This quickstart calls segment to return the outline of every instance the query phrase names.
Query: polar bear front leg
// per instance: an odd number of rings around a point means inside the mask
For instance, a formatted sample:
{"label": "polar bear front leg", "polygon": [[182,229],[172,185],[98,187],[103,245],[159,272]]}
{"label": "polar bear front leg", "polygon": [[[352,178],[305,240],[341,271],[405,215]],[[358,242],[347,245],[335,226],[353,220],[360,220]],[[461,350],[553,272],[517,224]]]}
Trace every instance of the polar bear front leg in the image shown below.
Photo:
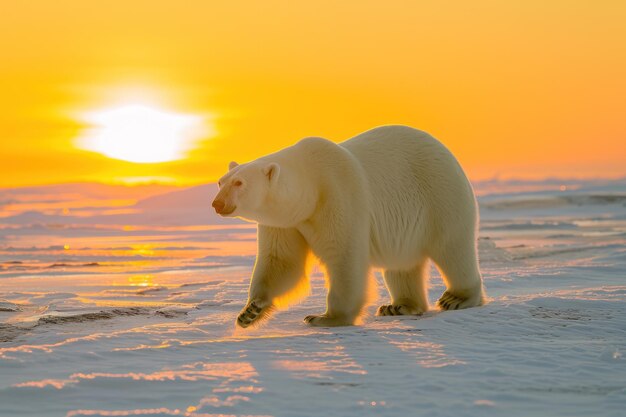
{"label": "polar bear front leg", "polygon": [[271,314],[273,308],[272,304],[267,302],[267,300],[259,299],[255,299],[248,302],[237,318],[237,324],[239,327],[246,328],[252,324],[259,323]]}
{"label": "polar bear front leg", "polygon": [[312,326],[327,327],[354,325],[365,304],[367,291],[369,266],[367,260],[366,248],[364,253],[347,253],[342,256],[338,256],[331,262],[325,261],[329,288],[327,298],[327,309],[324,314],[307,316],[304,321]]}
{"label": "polar bear front leg", "polygon": [[303,236],[295,229],[270,227],[258,225],[258,253],[253,275],[250,285],[247,303],[238,316],[236,322],[238,326],[245,328],[251,325],[259,323],[270,315],[276,304],[288,303],[293,298],[308,290],[308,283],[305,272],[305,266],[309,248]]}
{"label": "polar bear front leg", "polygon": [[377,315],[381,316],[410,315],[420,315],[428,310],[427,292],[428,274],[428,262],[423,258],[414,268],[406,270],[386,270],[384,273],[384,281],[391,297],[391,304],[383,305],[378,308]]}

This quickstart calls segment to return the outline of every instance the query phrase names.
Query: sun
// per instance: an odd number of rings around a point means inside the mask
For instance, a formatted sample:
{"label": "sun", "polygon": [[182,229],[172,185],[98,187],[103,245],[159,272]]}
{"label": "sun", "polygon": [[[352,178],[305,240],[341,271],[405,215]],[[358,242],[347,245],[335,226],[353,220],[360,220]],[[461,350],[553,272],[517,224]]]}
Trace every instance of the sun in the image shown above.
{"label": "sun", "polygon": [[206,120],[202,117],[194,115],[176,113],[141,104],[127,104],[123,106],[86,113],[83,118],[89,127],[84,134],[77,141],[77,146],[83,149],[100,153],[111,158],[138,163],[153,163],[173,161],[184,158],[187,152],[194,148],[198,141],[207,134]]}

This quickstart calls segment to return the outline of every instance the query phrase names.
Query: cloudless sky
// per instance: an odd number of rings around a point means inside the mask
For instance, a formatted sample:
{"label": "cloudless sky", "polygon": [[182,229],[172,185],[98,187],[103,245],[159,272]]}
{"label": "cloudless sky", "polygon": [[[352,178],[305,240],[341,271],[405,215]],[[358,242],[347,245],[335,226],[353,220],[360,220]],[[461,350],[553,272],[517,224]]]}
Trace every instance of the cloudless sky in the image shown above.
{"label": "cloudless sky", "polygon": [[[472,179],[507,177],[614,177],[626,174],[626,1],[537,1],[443,1],[323,1],[129,1],[30,0],[0,2],[0,187],[76,181],[116,182],[137,179],[156,179],[184,185],[216,180],[226,169],[229,160],[244,162],[289,145],[306,136],[322,136],[338,142],[381,124],[407,124],[427,131],[440,139],[454,152]],[[173,162],[140,164],[117,160],[77,147],[76,140],[87,127],[80,115],[88,111],[104,109],[138,101],[153,103],[161,109],[204,117],[212,129],[185,158]]]}

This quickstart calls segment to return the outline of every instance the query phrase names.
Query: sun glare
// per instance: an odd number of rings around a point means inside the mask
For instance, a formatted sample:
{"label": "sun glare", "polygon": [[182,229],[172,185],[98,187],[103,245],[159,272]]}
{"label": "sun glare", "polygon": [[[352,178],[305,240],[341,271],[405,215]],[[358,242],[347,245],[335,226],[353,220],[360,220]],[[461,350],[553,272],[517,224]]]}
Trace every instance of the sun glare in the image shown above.
{"label": "sun glare", "polygon": [[77,144],[80,148],[100,153],[111,158],[140,163],[152,163],[172,161],[184,158],[185,154],[195,147],[199,139],[207,134],[207,128],[204,118],[195,115],[179,114],[137,104],[130,104],[124,106],[95,112],[87,113],[84,119],[90,126],[87,130],[86,134],[78,139]]}

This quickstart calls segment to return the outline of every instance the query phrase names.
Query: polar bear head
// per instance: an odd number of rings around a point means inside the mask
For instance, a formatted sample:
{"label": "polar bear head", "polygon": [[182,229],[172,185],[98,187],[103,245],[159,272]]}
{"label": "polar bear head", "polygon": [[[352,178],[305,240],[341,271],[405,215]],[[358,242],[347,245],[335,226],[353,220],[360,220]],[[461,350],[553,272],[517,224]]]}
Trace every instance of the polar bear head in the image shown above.
{"label": "polar bear head", "polygon": [[271,195],[276,186],[280,173],[280,165],[275,162],[257,160],[246,164],[239,165],[235,162],[229,163],[229,171],[218,181],[219,191],[212,204],[217,214],[226,217],[237,217],[247,220],[263,223],[267,215],[273,211],[271,205]]}

